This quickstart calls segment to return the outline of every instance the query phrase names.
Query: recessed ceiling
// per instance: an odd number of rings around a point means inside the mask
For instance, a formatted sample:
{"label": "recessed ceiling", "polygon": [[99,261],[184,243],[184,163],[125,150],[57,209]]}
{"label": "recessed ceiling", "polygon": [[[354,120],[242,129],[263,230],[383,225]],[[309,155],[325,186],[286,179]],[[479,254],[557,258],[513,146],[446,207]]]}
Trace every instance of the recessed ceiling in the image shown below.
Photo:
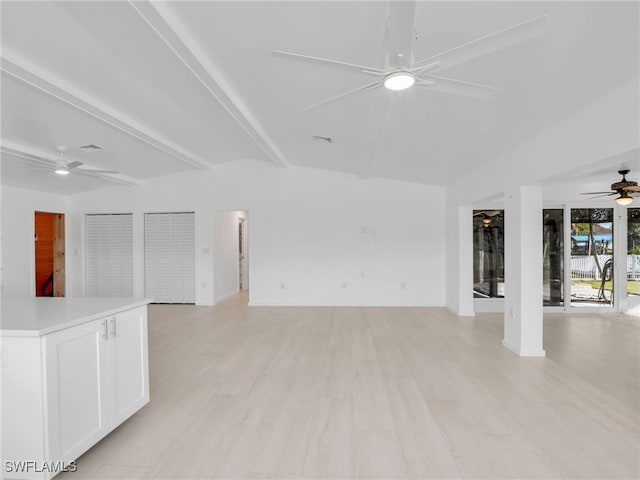
{"label": "recessed ceiling", "polygon": [[[416,2],[413,56],[423,58],[544,14],[550,16],[550,33],[446,69],[446,76],[500,88],[503,92],[496,100],[488,101],[413,88],[397,93],[382,88],[360,92],[305,112],[305,107],[372,81],[360,73],[274,55],[272,50],[283,50],[381,68],[385,65],[385,27],[390,6],[385,2],[238,2],[206,1],[192,2],[2,2],[2,143],[2,183],[68,194],[104,187],[123,180],[137,182],[190,169],[208,169],[225,162],[248,158],[272,163],[276,169],[290,165],[342,171],[365,177],[381,177],[448,186],[465,170],[493,159],[638,76],[639,10],[638,2]],[[97,178],[78,175],[62,180],[33,168],[28,155],[52,162],[57,144],[69,146],[68,159],[81,161],[90,168],[116,170],[121,173]],[[95,143],[103,149],[90,153],[74,147]],[[314,141],[314,135],[331,137],[331,143]]]}

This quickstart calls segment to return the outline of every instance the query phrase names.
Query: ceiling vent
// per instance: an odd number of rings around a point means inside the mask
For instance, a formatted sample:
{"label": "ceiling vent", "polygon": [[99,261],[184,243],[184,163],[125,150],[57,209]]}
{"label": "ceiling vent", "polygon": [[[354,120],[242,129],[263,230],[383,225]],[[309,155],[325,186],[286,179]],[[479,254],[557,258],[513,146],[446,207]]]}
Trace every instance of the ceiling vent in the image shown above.
{"label": "ceiling vent", "polygon": [[88,152],[92,152],[97,150],[101,150],[103,148],[99,146],[94,144],[87,144],[87,145],[76,147],[83,150],[84,150]]}

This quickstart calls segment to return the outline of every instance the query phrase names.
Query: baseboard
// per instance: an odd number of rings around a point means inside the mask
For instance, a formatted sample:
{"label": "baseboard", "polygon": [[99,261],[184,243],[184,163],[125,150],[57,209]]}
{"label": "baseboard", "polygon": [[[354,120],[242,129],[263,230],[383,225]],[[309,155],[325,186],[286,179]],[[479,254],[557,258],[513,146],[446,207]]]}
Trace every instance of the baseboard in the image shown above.
{"label": "baseboard", "polygon": [[542,349],[522,349],[516,346],[509,342],[505,339],[502,340],[502,345],[509,350],[515,354],[522,357],[546,357],[546,352]]}
{"label": "baseboard", "polygon": [[461,317],[475,317],[476,315],[475,311],[468,311],[466,310],[462,311],[456,308],[453,308],[449,306],[445,306],[445,308],[455,315]]}
{"label": "baseboard", "polygon": [[249,301],[248,306],[255,307],[390,307],[409,308],[413,307],[428,308],[447,308],[442,304],[409,304],[387,303],[346,303],[329,302],[325,303],[321,302],[261,302]]}

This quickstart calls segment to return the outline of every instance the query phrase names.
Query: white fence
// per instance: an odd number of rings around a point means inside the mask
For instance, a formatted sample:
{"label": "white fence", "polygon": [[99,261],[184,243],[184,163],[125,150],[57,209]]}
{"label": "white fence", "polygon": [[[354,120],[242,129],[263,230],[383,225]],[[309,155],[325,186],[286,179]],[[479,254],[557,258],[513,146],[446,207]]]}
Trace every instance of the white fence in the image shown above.
{"label": "white fence", "polygon": [[[572,279],[590,279],[600,280],[601,276],[593,256],[580,255],[571,257],[571,273]],[[640,255],[627,255],[627,276],[628,280],[640,280]],[[603,268],[606,261],[611,259],[612,255],[597,255],[600,267]]]}

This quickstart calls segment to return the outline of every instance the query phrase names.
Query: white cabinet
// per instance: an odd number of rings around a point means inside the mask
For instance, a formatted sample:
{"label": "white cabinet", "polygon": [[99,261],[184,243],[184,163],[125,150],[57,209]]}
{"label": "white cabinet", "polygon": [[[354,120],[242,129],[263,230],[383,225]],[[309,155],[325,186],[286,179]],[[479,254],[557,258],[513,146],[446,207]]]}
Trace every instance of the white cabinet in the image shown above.
{"label": "white cabinet", "polygon": [[68,462],[75,459],[128,417],[149,401],[146,307],[128,311],[44,336],[47,368],[48,424],[51,457]]}
{"label": "white cabinet", "polygon": [[111,396],[109,404],[111,405],[110,418],[116,426],[121,423],[149,401],[147,337],[147,329],[146,306],[145,308],[126,312],[108,319],[109,339],[107,343],[107,355],[110,375],[109,390]]}
{"label": "white cabinet", "polygon": [[[8,361],[2,372],[2,478],[48,479],[58,473],[61,466],[68,465],[149,401],[147,329],[147,309],[146,304],[39,336],[23,337],[16,336],[2,337],[2,353]],[[17,462],[36,462],[23,471],[16,471]]]}
{"label": "white cabinet", "polygon": [[106,331],[107,321],[103,319],[53,333],[44,337],[44,346],[46,354],[45,370],[46,384],[46,403],[49,449],[51,459],[70,461],[75,459],[85,450],[87,444],[94,444],[107,433],[109,420],[107,408],[108,404]]}

